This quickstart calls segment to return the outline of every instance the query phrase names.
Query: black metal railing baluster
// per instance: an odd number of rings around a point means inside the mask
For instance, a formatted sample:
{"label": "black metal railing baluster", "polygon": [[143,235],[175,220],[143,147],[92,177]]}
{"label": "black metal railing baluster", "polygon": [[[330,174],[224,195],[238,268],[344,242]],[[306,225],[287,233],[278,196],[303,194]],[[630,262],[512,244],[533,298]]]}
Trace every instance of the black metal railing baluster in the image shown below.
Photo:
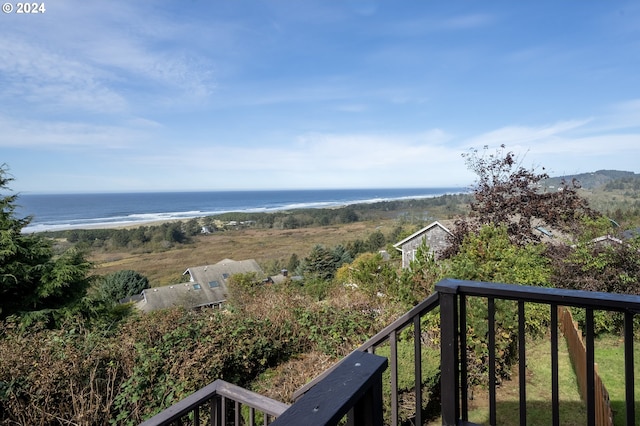
{"label": "black metal railing baluster", "polygon": [[632,426],[635,424],[635,419],[634,370],[634,346],[633,313],[625,312],[624,317],[624,340],[625,362],[625,392],[626,414],[626,426]]}
{"label": "black metal railing baluster", "polygon": [[525,331],[525,305],[523,301],[518,301],[518,348],[519,354],[518,358],[519,366],[519,408],[520,426],[526,426],[526,362]]}
{"label": "black metal railing baluster", "polygon": [[219,417],[220,411],[220,397],[215,397],[211,399],[210,404],[210,426],[218,426],[220,423]]}
{"label": "black metal railing baluster", "polygon": [[249,426],[255,426],[255,410],[253,407],[249,407]]}
{"label": "black metal railing baluster", "polygon": [[552,409],[552,422],[553,426],[559,426],[560,421],[559,416],[559,358],[558,335],[558,304],[550,304],[551,326],[551,340],[550,344],[551,358],[551,365]]}
{"label": "black metal railing baluster", "polygon": [[413,320],[414,330],[414,367],[415,389],[416,406],[415,409],[415,425],[422,425],[422,359],[421,336],[421,331],[420,316],[415,316]]}
{"label": "black metal railing baluster", "polygon": [[490,425],[495,426],[496,424],[496,364],[495,347],[496,343],[495,336],[495,298],[489,297],[487,301],[488,303],[488,329],[489,371],[489,405]]}
{"label": "black metal railing baluster", "polygon": [[226,426],[227,422],[227,398],[223,396],[221,399],[221,426]]}
{"label": "black metal railing baluster", "polygon": [[200,407],[195,407],[193,411],[194,422],[194,426],[200,426]]}

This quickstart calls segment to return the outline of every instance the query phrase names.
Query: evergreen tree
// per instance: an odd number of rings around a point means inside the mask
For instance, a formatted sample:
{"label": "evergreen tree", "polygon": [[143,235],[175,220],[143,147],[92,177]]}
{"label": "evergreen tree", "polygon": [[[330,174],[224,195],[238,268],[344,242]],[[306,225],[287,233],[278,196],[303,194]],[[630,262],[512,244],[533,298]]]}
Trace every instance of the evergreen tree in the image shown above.
{"label": "evergreen tree", "polygon": [[287,269],[290,273],[294,273],[298,267],[300,263],[300,261],[296,253],[293,253],[290,257],[288,262],[287,265]]}
{"label": "evergreen tree", "polygon": [[9,191],[8,184],[14,179],[8,175],[6,164],[0,167],[0,241],[0,318],[5,318],[10,315],[28,313],[51,313],[63,308],[70,307],[86,294],[86,290],[90,282],[87,273],[90,268],[90,264],[81,253],[73,249],[59,256],[55,256],[50,241],[35,234],[28,234],[21,232],[31,221],[30,217],[16,218],[17,194],[4,195]]}
{"label": "evergreen tree", "polygon": [[316,245],[305,259],[303,263],[304,269],[303,271],[305,275],[317,278],[321,280],[332,280],[337,269],[344,264],[353,261],[350,251],[341,245],[336,246],[333,250],[324,247],[320,245]]}
{"label": "evergreen tree", "polygon": [[133,270],[120,270],[107,275],[102,278],[98,292],[103,301],[110,302],[116,302],[121,299],[141,293],[144,289],[149,288],[149,281],[147,277]]}

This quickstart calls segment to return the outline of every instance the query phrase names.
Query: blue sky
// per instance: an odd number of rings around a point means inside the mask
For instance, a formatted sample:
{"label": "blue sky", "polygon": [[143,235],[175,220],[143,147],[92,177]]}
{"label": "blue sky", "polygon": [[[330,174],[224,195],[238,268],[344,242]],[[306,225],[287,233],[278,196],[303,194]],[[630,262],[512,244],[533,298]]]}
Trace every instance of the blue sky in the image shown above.
{"label": "blue sky", "polygon": [[15,179],[10,186],[18,192],[57,192],[465,186],[475,179],[465,167],[461,154],[473,148],[505,146],[519,155],[525,167],[545,167],[553,176],[614,168],[640,173],[640,2],[568,1],[297,1],[216,0],[212,1],[85,1],[57,0],[45,2],[45,14],[0,14],[0,163],[6,163]]}

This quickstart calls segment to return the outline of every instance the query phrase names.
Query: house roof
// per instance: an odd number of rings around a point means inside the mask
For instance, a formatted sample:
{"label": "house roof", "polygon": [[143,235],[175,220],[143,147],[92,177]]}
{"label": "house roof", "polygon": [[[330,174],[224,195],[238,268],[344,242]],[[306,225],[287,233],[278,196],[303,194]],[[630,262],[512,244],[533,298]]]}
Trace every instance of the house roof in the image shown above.
{"label": "house roof", "polygon": [[623,241],[618,238],[612,236],[607,234],[608,235],[601,236],[593,239],[589,242],[596,244],[605,242],[606,243],[610,243],[623,244]]}
{"label": "house roof", "polygon": [[191,267],[186,270],[183,275],[190,274],[190,281],[204,285],[214,281],[218,282],[226,285],[226,279],[230,276],[236,274],[254,272],[262,275],[262,271],[258,263],[253,259],[238,261],[229,259],[225,259],[215,264],[203,266]]}
{"label": "house roof", "polygon": [[625,239],[631,239],[640,236],[640,227],[637,227],[637,228],[625,230],[622,234],[622,237]]}
{"label": "house roof", "polygon": [[142,291],[143,300],[136,303],[136,307],[146,312],[177,306],[183,306],[190,308],[218,304],[224,302],[227,297],[227,279],[235,274],[253,272],[262,275],[262,270],[254,259],[239,261],[225,259],[213,265],[190,267],[183,273],[190,276],[190,282],[151,288]]}
{"label": "house roof", "polygon": [[434,221],[434,222],[419,230],[397,243],[393,245],[396,249],[401,251],[404,244],[416,238],[421,236],[430,230],[435,227],[439,227],[451,235],[452,233],[444,226],[438,221]]}

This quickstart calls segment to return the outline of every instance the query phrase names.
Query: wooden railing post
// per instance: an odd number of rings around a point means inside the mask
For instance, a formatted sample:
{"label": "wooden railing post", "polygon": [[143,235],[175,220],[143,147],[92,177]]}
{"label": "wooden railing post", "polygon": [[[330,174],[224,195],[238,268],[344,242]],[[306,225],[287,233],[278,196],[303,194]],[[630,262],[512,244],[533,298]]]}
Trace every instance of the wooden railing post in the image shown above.
{"label": "wooden railing post", "polygon": [[348,425],[355,426],[362,425],[383,426],[383,410],[382,387],[382,376],[380,375],[379,380],[375,380],[371,387],[367,390],[365,394],[355,405],[353,409],[348,412]]}
{"label": "wooden railing post", "polygon": [[436,290],[440,293],[441,339],[441,400],[442,424],[446,426],[451,426],[456,425],[459,417],[459,360],[458,337],[458,310],[457,303],[458,299],[455,287],[446,286],[438,287],[437,285]]}
{"label": "wooden railing post", "polygon": [[356,351],[350,355],[331,372],[306,393],[272,423],[273,426],[304,425],[308,426],[337,425],[345,415],[349,414],[349,424],[367,426],[382,426],[383,422],[382,409],[382,373],[386,369],[388,362],[386,358],[364,352]]}

